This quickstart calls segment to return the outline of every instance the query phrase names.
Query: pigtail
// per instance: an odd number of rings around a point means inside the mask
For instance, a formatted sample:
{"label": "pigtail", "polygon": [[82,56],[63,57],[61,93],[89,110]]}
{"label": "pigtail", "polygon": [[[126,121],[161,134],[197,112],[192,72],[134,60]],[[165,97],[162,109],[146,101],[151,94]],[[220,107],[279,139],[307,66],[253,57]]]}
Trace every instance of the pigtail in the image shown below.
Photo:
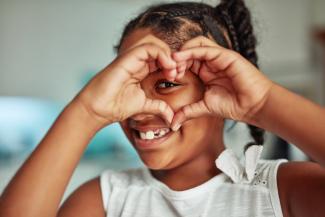
{"label": "pigtail", "polygon": [[[232,45],[233,49],[239,53],[257,67],[258,67],[258,60],[256,50],[256,45],[257,41],[253,31],[253,28],[251,20],[251,15],[245,4],[243,0],[221,0],[221,3],[215,8],[215,12],[217,16],[221,17],[221,21],[227,29]],[[263,145],[264,141],[264,135],[265,131],[262,129],[252,125],[248,125],[249,131],[250,129],[250,134],[255,141],[247,144],[244,151],[251,146],[255,144],[259,145]]]}
{"label": "pigtail", "polygon": [[251,21],[251,17],[250,13],[243,0],[222,0],[220,4],[215,8],[217,15],[221,17],[225,27],[227,28],[229,35],[231,41],[233,46],[233,49],[238,52],[256,66],[258,66],[257,62],[256,45],[257,41],[253,31],[253,27]]}

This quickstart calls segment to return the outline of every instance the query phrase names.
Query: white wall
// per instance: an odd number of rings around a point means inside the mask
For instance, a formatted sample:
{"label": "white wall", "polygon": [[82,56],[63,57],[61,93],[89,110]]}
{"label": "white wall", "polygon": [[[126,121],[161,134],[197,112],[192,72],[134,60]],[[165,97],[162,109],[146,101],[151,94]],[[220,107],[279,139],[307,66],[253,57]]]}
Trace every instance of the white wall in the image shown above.
{"label": "white wall", "polygon": [[[134,1],[82,0],[53,1],[31,0],[27,1],[11,0],[0,0],[0,95],[16,95],[45,97],[66,102],[74,96],[81,87],[81,80],[89,73],[95,73],[108,64],[114,57],[112,46],[117,40],[124,24],[131,17],[143,6],[153,1],[144,1],[138,0]],[[280,1],[258,0],[250,0],[248,3],[253,12],[260,43],[259,50],[262,66],[268,67],[286,62],[305,62],[308,56],[308,36],[307,32],[310,18],[309,1],[303,0],[286,0]],[[322,0],[313,0],[315,1],[322,2]]]}
{"label": "white wall", "polygon": [[63,1],[42,1],[32,0],[26,1],[10,0],[1,2],[0,9],[0,23],[1,34],[0,45],[0,95],[29,95],[43,97],[49,97],[58,100],[69,100],[81,87],[80,81],[86,73],[98,71],[111,61],[113,57],[112,47],[119,35],[126,18],[131,12],[133,7],[125,7],[126,3],[99,0],[91,1],[85,0]]}
{"label": "white wall", "polygon": [[305,52],[307,51],[309,46],[308,42],[310,19],[309,12],[310,6],[310,2],[303,0],[286,0],[280,1],[258,0],[253,0],[249,4],[253,11],[255,21],[256,31],[259,38],[259,55],[261,59],[261,64],[266,65],[277,64],[285,62],[293,62],[306,60],[309,54]]}
{"label": "white wall", "polygon": [[325,12],[324,14],[325,6],[325,1],[323,0],[312,0],[313,4],[312,11],[312,17],[313,21],[316,26],[325,26]]}

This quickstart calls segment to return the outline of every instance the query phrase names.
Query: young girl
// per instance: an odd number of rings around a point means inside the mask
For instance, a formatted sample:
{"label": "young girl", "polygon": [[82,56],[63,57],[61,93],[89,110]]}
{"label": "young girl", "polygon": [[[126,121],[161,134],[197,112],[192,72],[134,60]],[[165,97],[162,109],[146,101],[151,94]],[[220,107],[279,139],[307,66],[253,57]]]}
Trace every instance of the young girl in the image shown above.
{"label": "young girl", "polygon": [[[93,78],[83,90],[68,104],[39,145],[19,170],[0,198],[0,217],[108,216],[164,217],[175,216],[237,216],[246,217],[259,216],[294,217],[324,216],[325,173],[321,165],[325,166],[325,113],[323,108],[285,89],[269,80],[257,69],[255,42],[249,13],[242,0],[223,1],[215,8],[202,3],[184,3],[166,4],[150,7],[127,25],[117,48],[119,55],[115,60]],[[79,187],[58,210],[59,205],[68,182],[89,141],[102,128],[114,122],[120,122],[125,133],[147,167],[123,172],[104,171],[101,175]],[[270,131],[293,143],[317,162],[260,161],[256,164],[263,142],[263,128]],[[254,141],[247,146],[245,167],[240,164],[230,150],[225,149],[222,136],[225,118],[247,123]]]}

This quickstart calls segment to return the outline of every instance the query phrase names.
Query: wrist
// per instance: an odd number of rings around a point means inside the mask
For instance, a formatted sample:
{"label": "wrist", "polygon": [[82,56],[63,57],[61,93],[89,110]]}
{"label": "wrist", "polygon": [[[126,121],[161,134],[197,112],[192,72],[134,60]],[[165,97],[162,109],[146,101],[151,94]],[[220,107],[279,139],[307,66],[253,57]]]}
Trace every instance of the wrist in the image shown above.
{"label": "wrist", "polygon": [[277,90],[279,86],[276,84],[272,82],[271,82],[270,86],[261,101],[256,105],[246,114],[244,120],[242,121],[252,125],[263,128],[262,123],[263,119],[265,115],[269,105],[270,105],[270,101],[272,101],[272,97]]}
{"label": "wrist", "polygon": [[67,105],[64,112],[68,113],[69,115],[73,116],[76,122],[77,123],[82,126],[87,133],[95,135],[99,130],[106,126],[110,124],[111,123],[106,121],[108,120],[102,120],[91,113],[87,107],[77,98],[75,98]]}

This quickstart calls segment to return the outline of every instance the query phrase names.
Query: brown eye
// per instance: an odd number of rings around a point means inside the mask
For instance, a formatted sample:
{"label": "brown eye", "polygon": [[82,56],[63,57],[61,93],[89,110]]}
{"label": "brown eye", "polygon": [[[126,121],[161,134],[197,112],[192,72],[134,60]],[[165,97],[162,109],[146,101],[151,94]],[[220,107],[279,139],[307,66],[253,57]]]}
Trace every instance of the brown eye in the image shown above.
{"label": "brown eye", "polygon": [[163,89],[175,87],[180,85],[179,84],[170,82],[168,81],[159,81],[161,82],[157,82],[156,87],[159,89]]}

